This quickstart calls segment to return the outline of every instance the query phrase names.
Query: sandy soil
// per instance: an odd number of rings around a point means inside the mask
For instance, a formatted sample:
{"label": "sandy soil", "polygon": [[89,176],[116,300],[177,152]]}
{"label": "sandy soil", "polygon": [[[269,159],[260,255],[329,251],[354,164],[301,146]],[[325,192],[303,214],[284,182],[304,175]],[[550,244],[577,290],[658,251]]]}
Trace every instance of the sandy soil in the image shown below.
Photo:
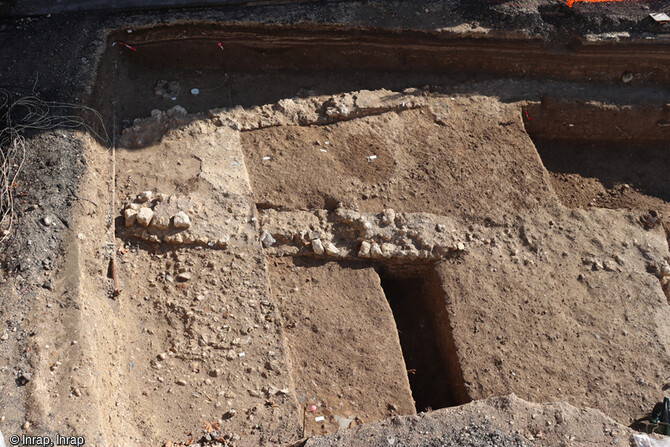
{"label": "sandy soil", "polygon": [[[647,231],[639,220],[649,201],[638,193],[633,209],[640,213],[594,211],[578,212],[563,208],[551,185],[557,174],[549,176],[520,122],[523,105],[503,107],[490,98],[449,99],[451,123],[442,127],[429,112],[443,99],[432,98],[427,108],[378,119],[379,134],[389,139],[376,147],[397,149],[392,156],[380,151],[381,157],[393,157],[395,169],[388,171],[381,182],[372,168],[357,176],[328,158],[333,151],[346,160],[359,160],[359,170],[369,168],[353,145],[339,141],[337,131],[348,125],[347,135],[355,135],[357,122],[347,122],[315,128],[318,134],[292,138],[285,130],[273,128],[250,132],[243,137],[251,164],[250,172],[257,201],[284,210],[325,206],[304,191],[310,187],[340,206],[364,211],[390,207],[403,212],[423,211],[464,216],[470,224],[463,236],[468,242],[465,256],[436,264],[454,338],[470,399],[482,398],[512,390],[524,398],[541,401],[556,398],[601,409],[625,425],[640,417],[662,391],[662,372],[666,367],[665,329],[657,325],[668,306],[657,278],[647,273],[649,261],[662,263],[668,248],[661,226]],[[472,125],[481,142],[463,148],[469,130],[458,127],[470,122],[470,117],[482,117]],[[360,200],[359,192],[367,186],[360,179],[369,180],[379,200]],[[421,192],[411,200],[393,187],[397,176],[399,189],[422,179],[409,189]],[[432,161],[424,166],[441,166],[424,178],[416,173],[426,158]],[[649,356],[645,367],[640,364],[635,347],[645,346]],[[423,121],[431,130],[416,131],[412,126],[421,123],[422,110],[431,118]],[[331,141],[329,152],[321,154],[314,141]],[[406,144],[418,135],[435,138],[414,146]],[[657,184],[661,177],[640,174],[650,184]],[[590,167],[575,156],[570,161],[585,170]],[[287,140],[292,151],[271,147]],[[625,304],[635,299],[637,314]],[[596,159],[589,157],[591,164],[602,166]],[[326,173],[315,177],[309,174],[315,171]],[[600,171],[599,181],[608,182]]]}

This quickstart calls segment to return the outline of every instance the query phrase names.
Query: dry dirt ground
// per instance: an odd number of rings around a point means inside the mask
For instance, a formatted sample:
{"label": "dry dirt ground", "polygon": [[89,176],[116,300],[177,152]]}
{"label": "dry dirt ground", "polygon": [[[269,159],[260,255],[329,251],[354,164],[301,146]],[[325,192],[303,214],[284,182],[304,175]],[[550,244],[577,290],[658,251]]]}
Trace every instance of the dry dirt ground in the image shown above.
{"label": "dry dirt ground", "polygon": [[[323,72],[302,74],[226,73],[216,42],[191,40],[174,58],[201,50],[209,62],[188,70],[171,65],[170,44],[155,43],[151,28],[137,40],[161,55],[137,57],[120,45],[97,51],[100,75],[90,91],[112,138],[109,143],[82,131],[46,131],[29,139],[31,146],[60,144],[62,159],[33,156],[42,170],[58,164],[60,174],[48,177],[39,196],[21,195],[19,235],[42,234],[38,240],[8,245],[4,261],[0,428],[4,434],[84,436],[88,446],[323,445],[630,445],[632,422],[645,416],[669,388],[670,194],[667,183],[670,101],[665,90],[620,81],[620,68],[599,72],[611,55],[593,62],[602,94],[584,94],[584,85],[523,80],[462,79],[413,73],[386,74]],[[300,50],[278,45],[249,59],[299,61]]]}
{"label": "dry dirt ground", "polygon": [[444,409],[412,416],[397,416],[380,422],[359,426],[354,429],[324,437],[316,436],[307,441],[306,447],[335,446],[390,446],[394,445],[439,446],[485,446],[518,447],[537,445],[555,445],[564,446],[611,445],[628,446],[630,435],[627,429],[606,418],[597,410],[576,408],[564,403],[535,404],[524,401],[513,395],[480,400],[452,409]]}
{"label": "dry dirt ground", "polygon": [[[644,191],[636,191],[640,209],[569,208],[555,192],[556,176],[548,173],[523,123],[550,112],[526,103],[503,103],[492,97],[446,95],[410,89],[403,92],[356,91],[341,96],[290,100],[263,110],[219,110],[191,117],[178,108],[136,122],[123,133],[112,153],[84,134],[77,137],[88,146],[82,192],[90,199],[77,205],[65,262],[30,326],[37,328],[31,339],[27,381],[29,430],[83,434],[95,445],[137,445],[218,440],[243,445],[293,442],[302,436],[303,407],[316,406],[306,417],[305,434],[320,434],[381,419],[515,392],[520,398],[540,402],[556,400],[598,409],[625,426],[645,414],[662,395],[668,366],[667,300],[659,280],[669,254],[664,226],[645,224],[640,218],[647,215]],[[120,279],[112,285],[106,274],[112,258]],[[188,217],[188,226],[175,227],[179,211]],[[271,125],[259,126],[257,116],[263,116]],[[524,442],[535,439],[518,432]],[[628,442],[626,435],[610,442]]]}

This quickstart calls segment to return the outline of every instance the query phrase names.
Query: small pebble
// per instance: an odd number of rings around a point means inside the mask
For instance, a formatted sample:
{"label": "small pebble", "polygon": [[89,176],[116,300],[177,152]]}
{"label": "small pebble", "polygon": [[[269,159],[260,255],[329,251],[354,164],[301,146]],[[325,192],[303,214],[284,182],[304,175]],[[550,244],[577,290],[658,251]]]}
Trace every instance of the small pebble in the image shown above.
{"label": "small pebble", "polygon": [[366,241],[362,241],[360,249],[358,253],[358,256],[364,258],[369,258],[371,255],[371,244]]}
{"label": "small pebble", "polygon": [[383,257],[383,253],[381,248],[377,243],[373,243],[370,250],[370,256],[373,258],[379,258]]}
{"label": "small pebble", "polygon": [[137,195],[137,202],[144,203],[151,201],[153,196],[153,192],[148,190],[149,191],[144,191]]}
{"label": "small pebble", "polygon": [[320,255],[324,254],[325,250],[325,249],[320,239],[319,240],[318,238],[311,241],[312,245],[312,248],[315,254]]}
{"label": "small pebble", "polygon": [[190,273],[186,272],[181,272],[183,273],[179,273],[176,277],[177,281],[184,282],[188,281],[192,278],[191,277]]}
{"label": "small pebble", "polygon": [[270,233],[266,230],[262,232],[261,241],[266,248],[268,248],[272,246],[276,241]]}
{"label": "small pebble", "polygon": [[137,210],[131,209],[133,208],[129,208],[124,211],[125,225],[127,227],[131,227],[136,223],[137,219]]}
{"label": "small pebble", "polygon": [[331,242],[325,242],[324,247],[325,253],[331,256],[338,256],[340,252],[338,248]]}

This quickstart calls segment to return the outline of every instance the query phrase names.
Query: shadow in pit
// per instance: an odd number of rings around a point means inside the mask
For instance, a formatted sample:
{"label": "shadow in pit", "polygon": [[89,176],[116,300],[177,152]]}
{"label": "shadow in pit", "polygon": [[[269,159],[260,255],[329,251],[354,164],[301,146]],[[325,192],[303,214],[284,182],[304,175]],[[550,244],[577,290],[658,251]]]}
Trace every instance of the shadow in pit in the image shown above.
{"label": "shadow in pit", "polygon": [[380,267],[378,271],[383,289],[392,310],[398,331],[413,396],[417,411],[422,411],[460,405],[470,401],[466,390],[461,368],[459,363],[444,295],[439,278],[434,269],[433,263],[424,265],[385,265]]}
{"label": "shadow in pit", "polygon": [[535,145],[545,166],[550,172],[564,174],[577,174],[584,177],[597,179],[606,189],[610,189],[627,184],[645,194],[665,201],[670,203],[670,184],[667,180],[667,166],[670,166],[670,153],[663,144],[655,143],[586,143],[577,141],[573,142],[559,142],[547,140],[534,140]]}
{"label": "shadow in pit", "polygon": [[[652,104],[619,107],[578,101],[543,98],[541,103],[529,105],[523,112],[526,131],[535,145],[543,163],[552,176],[552,182],[557,193],[567,207],[584,207],[592,200],[596,200],[599,207],[614,208],[648,209],[656,198],[670,203],[670,184],[667,180],[667,168],[670,164],[670,153],[667,149],[670,138],[670,107]],[[593,179],[607,190],[606,198],[591,197],[597,192],[591,191],[584,185],[586,179]],[[629,197],[629,187],[643,194]],[[648,195],[652,203],[643,197]],[[570,179],[570,175],[578,175]]]}

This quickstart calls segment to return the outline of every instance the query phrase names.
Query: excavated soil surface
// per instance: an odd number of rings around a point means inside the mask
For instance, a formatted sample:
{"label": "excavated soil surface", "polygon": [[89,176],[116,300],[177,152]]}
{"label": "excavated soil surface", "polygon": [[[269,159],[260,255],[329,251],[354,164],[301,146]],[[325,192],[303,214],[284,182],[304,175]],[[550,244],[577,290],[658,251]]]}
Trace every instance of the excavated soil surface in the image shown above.
{"label": "excavated soil surface", "polygon": [[[86,435],[87,445],[278,445],[349,428],[353,430],[307,440],[305,445],[457,445],[470,438],[481,445],[591,445],[627,445],[630,433],[624,426],[645,415],[664,394],[670,358],[668,243],[663,216],[670,212],[664,172],[669,135],[664,96],[619,80],[630,63],[603,45],[565,54],[553,53],[532,41],[503,41],[490,48],[471,38],[385,35],[297,30],[237,28],[226,34],[212,24],[196,30],[179,24],[175,29],[133,32],[137,51],[110,45],[102,58],[92,100],[113,135],[112,148],[85,133],[67,133],[85,159],[72,216],[45,227],[64,232],[63,259],[50,281],[24,301],[26,289],[8,279],[7,303],[21,303],[25,319],[2,328],[4,408],[4,433]],[[670,76],[661,66],[666,55],[645,48],[644,74],[634,82],[661,81]],[[542,84],[548,74],[573,80],[546,94],[556,83]],[[587,91],[593,81],[602,94],[596,101]],[[334,58],[324,58],[317,48],[328,48]]]}
{"label": "excavated soil surface", "polygon": [[615,209],[658,210],[667,215],[670,198],[670,190],[664,179],[667,175],[666,168],[670,162],[670,156],[664,144],[652,142],[646,144],[634,143],[614,143],[604,144],[575,142],[571,143],[559,143],[548,141],[536,141],[536,145],[545,165],[552,175],[552,183],[562,202],[567,206],[574,208],[582,208],[591,206]]}
{"label": "excavated soil surface", "polygon": [[[271,206],[289,209],[334,208],[338,205],[372,212],[387,208],[405,212],[428,212],[438,214],[461,214],[485,216],[510,213],[509,207],[533,208],[540,198],[550,194],[540,166],[523,162],[537,156],[527,135],[519,131],[522,125],[518,108],[487,102],[487,98],[459,99],[443,96],[431,101],[430,107],[399,113],[387,114],[323,126],[269,128],[243,134],[243,143],[247,157],[252,161],[250,171],[256,202]],[[484,155],[476,167],[470,163],[487,139],[496,143],[497,149]],[[478,191],[476,186],[492,178],[509,178],[511,183]],[[435,123],[438,118],[447,120],[449,115],[463,118],[443,125]],[[485,134],[484,139],[476,137],[479,131]],[[506,156],[513,150],[516,158]],[[270,160],[263,163],[263,158],[270,156]],[[377,157],[368,163],[368,156]]]}
{"label": "excavated soil surface", "polygon": [[311,433],[325,433],[371,420],[379,420],[394,414],[413,414],[415,411],[393,315],[374,268],[357,264],[317,263],[278,259],[270,266],[270,279],[273,285],[273,293],[286,329],[285,334],[292,361],[296,397],[305,406],[317,404],[316,416],[325,416],[325,420],[317,424],[311,416],[305,429]]}

